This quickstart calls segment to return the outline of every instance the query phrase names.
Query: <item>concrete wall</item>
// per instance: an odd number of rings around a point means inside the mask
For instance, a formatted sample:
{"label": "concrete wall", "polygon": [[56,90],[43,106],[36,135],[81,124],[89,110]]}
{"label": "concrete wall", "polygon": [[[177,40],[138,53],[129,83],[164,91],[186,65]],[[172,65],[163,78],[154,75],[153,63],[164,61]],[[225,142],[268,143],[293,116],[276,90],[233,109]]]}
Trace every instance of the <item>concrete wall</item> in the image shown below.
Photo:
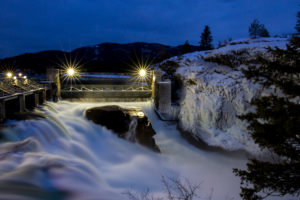
{"label": "concrete wall", "polygon": [[156,82],[156,86],[155,88],[156,90],[155,95],[156,93],[155,100],[155,105],[157,110],[163,114],[167,115],[170,113],[171,105],[171,82],[170,80],[166,80],[164,81],[160,81]]}
{"label": "concrete wall", "polygon": [[21,113],[26,111],[26,109],[32,109],[42,104],[46,101],[47,96],[46,95],[46,89],[42,89],[32,92],[27,92],[19,94],[11,95],[6,97],[2,97],[0,100],[0,122],[4,121],[6,118],[15,113]]}

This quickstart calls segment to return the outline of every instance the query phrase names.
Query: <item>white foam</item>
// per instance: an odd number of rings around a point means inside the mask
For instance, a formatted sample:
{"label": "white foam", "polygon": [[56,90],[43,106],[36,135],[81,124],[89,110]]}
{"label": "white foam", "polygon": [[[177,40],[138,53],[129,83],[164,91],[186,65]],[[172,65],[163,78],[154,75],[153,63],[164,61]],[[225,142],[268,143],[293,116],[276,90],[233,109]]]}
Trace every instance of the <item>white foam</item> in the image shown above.
{"label": "white foam", "polygon": [[[58,103],[48,103],[42,112],[47,113],[49,119],[21,121],[11,121],[6,124],[12,126],[2,131],[13,143],[1,143],[0,148],[1,155],[9,154],[0,158],[0,182],[28,183],[41,188],[51,193],[58,190],[70,193],[69,199],[97,199],[101,196],[111,200],[126,199],[122,193],[130,189],[140,192],[144,191],[148,188],[154,193],[163,193],[164,191],[161,181],[161,176],[180,177],[185,177],[194,182],[201,182],[201,196],[208,197],[213,187],[213,199],[224,199],[224,197],[239,199],[239,179],[233,175],[232,168],[244,168],[246,160],[229,156],[224,154],[197,149],[181,138],[180,134],[176,128],[176,124],[169,124],[165,122],[159,121],[152,108],[150,103],[126,103],[121,106],[141,106],[150,120],[157,134],[155,139],[162,153],[158,154],[141,146],[119,138],[109,130],[93,123],[84,117],[84,112],[88,108],[105,104],[81,103],[72,103],[63,101]],[[21,148],[23,140],[28,140],[37,147],[34,148]],[[20,190],[11,186],[17,195]],[[1,192],[0,199],[8,194]],[[18,195],[13,199],[21,199]]]}

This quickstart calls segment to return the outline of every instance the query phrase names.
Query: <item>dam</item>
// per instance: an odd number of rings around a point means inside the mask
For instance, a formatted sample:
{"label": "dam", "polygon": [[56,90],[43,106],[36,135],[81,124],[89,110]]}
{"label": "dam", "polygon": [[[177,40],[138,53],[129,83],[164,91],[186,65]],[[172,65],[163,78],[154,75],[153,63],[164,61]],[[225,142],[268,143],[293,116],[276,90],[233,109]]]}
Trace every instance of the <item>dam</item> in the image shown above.
{"label": "dam", "polygon": [[43,104],[48,100],[55,101],[62,99],[70,101],[84,101],[107,102],[140,102],[153,101],[158,112],[164,113],[168,113],[171,107],[171,85],[170,81],[161,81],[161,71],[145,71],[143,75],[146,78],[136,77],[132,74],[116,73],[82,73],[75,76],[75,74],[69,75],[65,72],[59,69],[48,69],[46,75],[46,80],[33,80],[26,76],[12,76],[11,73],[3,74],[0,78],[0,121],[4,121],[10,113],[23,112],[27,109],[31,109]]}

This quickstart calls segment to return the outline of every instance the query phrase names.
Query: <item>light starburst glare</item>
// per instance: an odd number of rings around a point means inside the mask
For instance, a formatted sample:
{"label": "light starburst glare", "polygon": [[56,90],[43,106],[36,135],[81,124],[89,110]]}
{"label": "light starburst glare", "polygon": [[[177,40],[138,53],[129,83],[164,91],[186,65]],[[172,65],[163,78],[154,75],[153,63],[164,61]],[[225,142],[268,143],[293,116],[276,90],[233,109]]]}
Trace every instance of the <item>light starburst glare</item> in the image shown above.
{"label": "light starburst glare", "polygon": [[131,66],[133,69],[131,73],[134,80],[140,82],[147,82],[150,78],[150,66],[152,63],[148,58],[146,59],[142,58],[144,57],[139,58],[136,54],[136,56],[135,60],[131,60],[133,64]]}
{"label": "light starburst glare", "polygon": [[80,70],[81,64],[80,66],[80,61],[77,61],[77,58],[73,59],[72,60],[71,55],[68,59],[66,55],[65,58],[65,60],[61,61],[60,67],[62,68],[63,74],[63,81],[66,81],[72,83],[70,84],[77,82],[75,81],[79,80]]}

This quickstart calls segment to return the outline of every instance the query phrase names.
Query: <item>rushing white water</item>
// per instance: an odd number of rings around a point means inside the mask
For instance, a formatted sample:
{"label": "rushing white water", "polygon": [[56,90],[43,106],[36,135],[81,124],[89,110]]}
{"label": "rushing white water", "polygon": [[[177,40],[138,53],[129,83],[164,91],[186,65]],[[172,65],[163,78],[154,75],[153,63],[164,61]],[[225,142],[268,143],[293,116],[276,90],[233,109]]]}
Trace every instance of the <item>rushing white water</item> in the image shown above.
{"label": "rushing white water", "polygon": [[138,118],[134,117],[133,118],[129,125],[129,129],[125,136],[126,139],[133,142],[136,142],[136,129],[138,122],[137,123],[137,119]]}
{"label": "rushing white water", "polygon": [[1,128],[1,133],[8,141],[0,142],[0,199],[12,199],[16,200],[23,199],[70,199],[74,200],[97,199],[113,200],[128,199],[123,193],[128,190],[141,192],[147,189],[154,193],[160,194],[164,192],[161,180],[161,176],[187,178],[192,182],[201,184],[200,192],[202,199],[207,199],[212,192],[212,199],[240,199],[239,194],[240,190],[239,180],[232,172],[232,168],[245,168],[246,157],[214,151],[198,149],[191,145],[180,136],[175,124],[160,121],[154,113],[150,103],[125,103],[120,106],[138,106],[142,108],[151,122],[156,133],[155,140],[162,153],[156,153],[137,144],[119,138],[109,130],[93,123],[85,118],[85,109],[105,104],[99,103],[74,103],[63,101],[58,103],[50,103],[36,110],[47,115],[47,119],[42,119],[19,121],[9,121],[4,124],[10,128]]}

